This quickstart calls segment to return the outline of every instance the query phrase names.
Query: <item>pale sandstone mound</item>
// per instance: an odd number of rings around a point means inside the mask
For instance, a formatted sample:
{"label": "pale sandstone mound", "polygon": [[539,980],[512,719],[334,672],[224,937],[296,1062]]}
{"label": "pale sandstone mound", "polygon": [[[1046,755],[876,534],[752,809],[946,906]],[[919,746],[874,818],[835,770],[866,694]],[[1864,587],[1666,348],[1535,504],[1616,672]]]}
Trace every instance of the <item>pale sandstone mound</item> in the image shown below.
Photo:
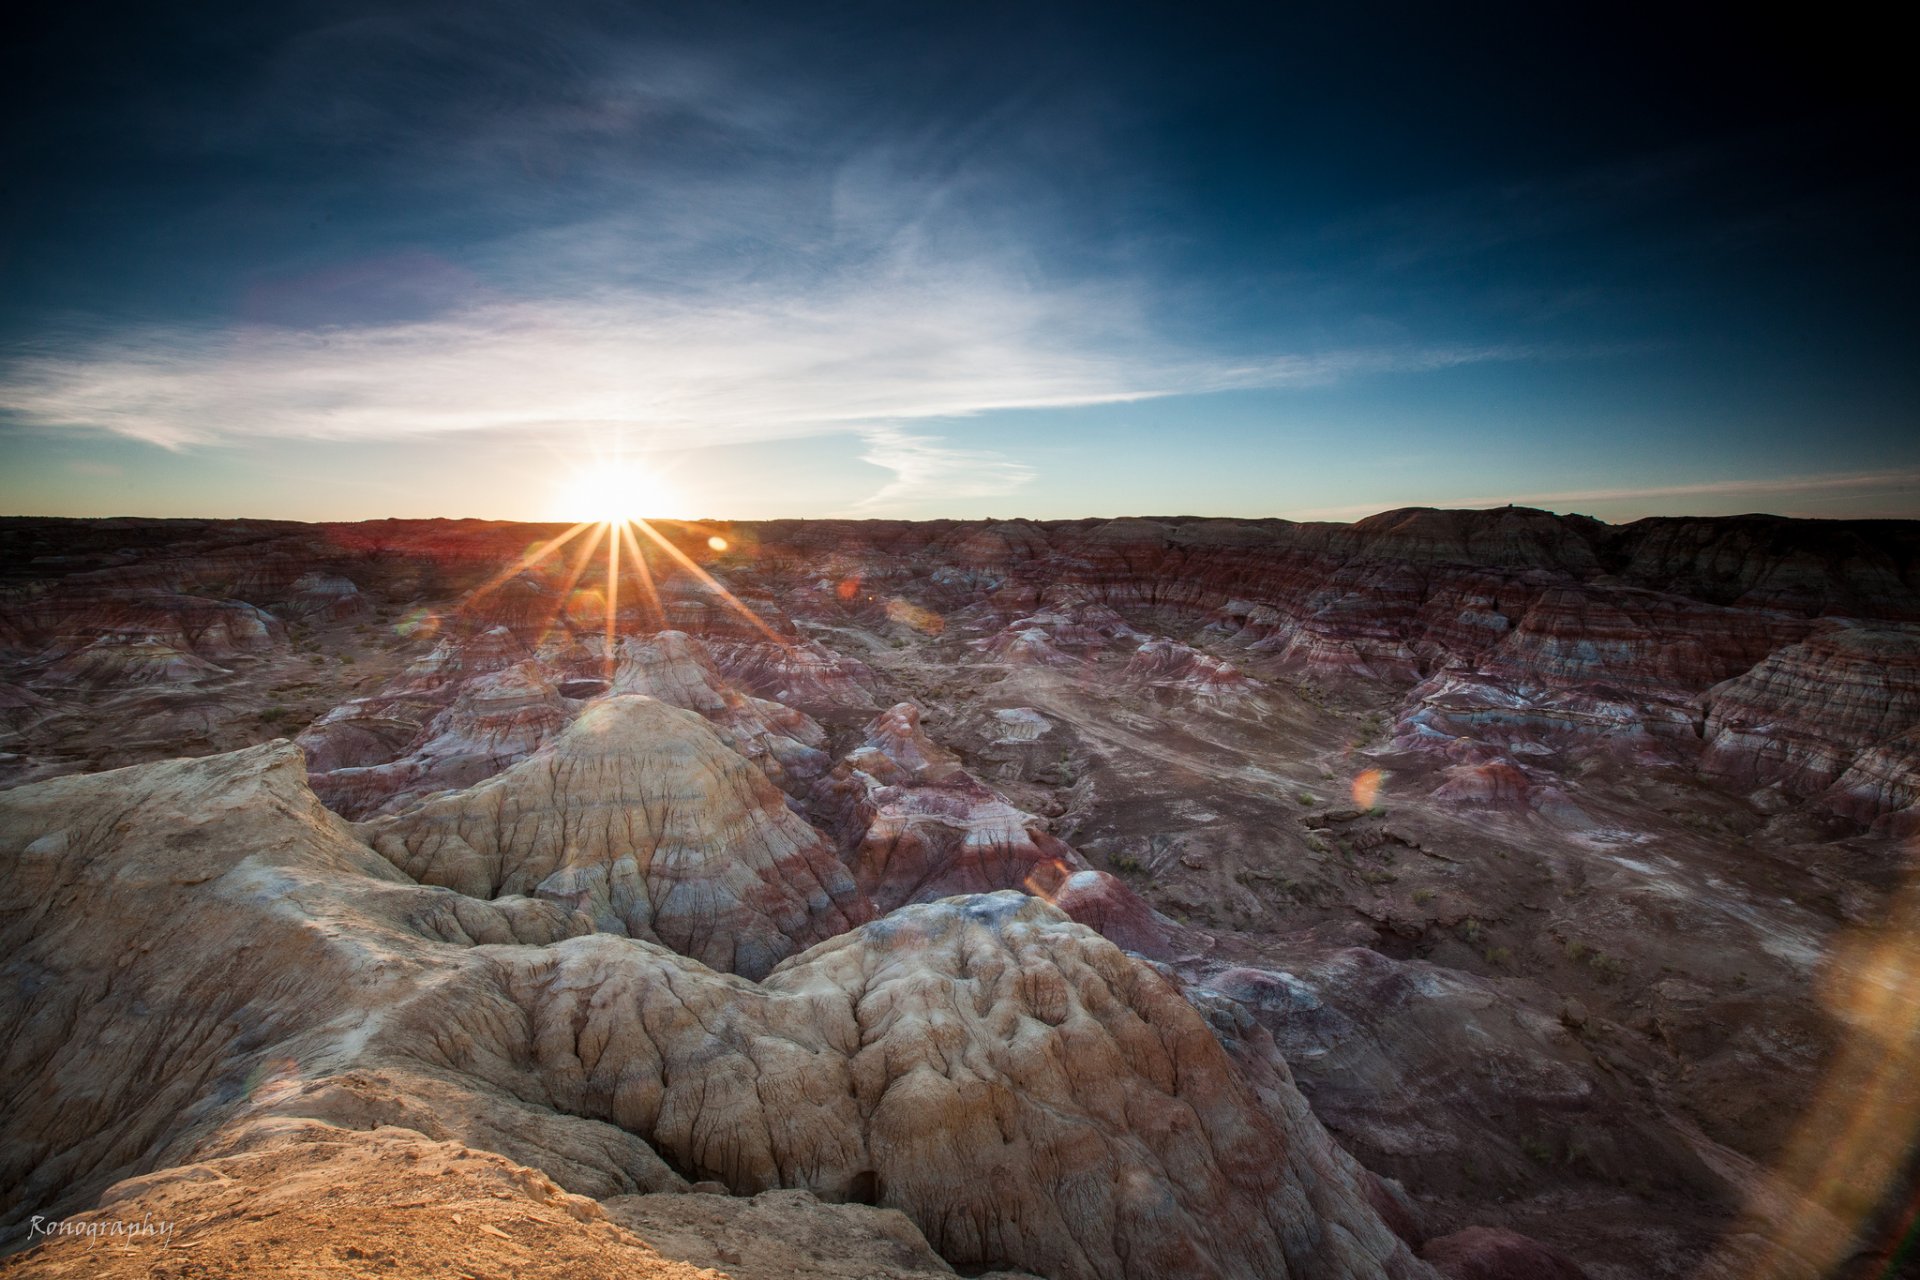
{"label": "pale sandstone mound", "polygon": [[[611,1195],[683,1185],[666,1164],[746,1193],[787,1186],[902,1210],[953,1264],[1022,1267],[1053,1277],[1427,1277],[1369,1206],[1367,1178],[1313,1122],[1266,1038],[1229,1004],[1200,1015],[1171,981],[1037,899],[1013,893],[913,907],[797,955],[757,986],[639,940],[595,933],[551,902],[486,902],[407,882],[311,795],[297,751],[284,744],[49,782],[0,793],[0,852],[14,864],[18,893],[0,911],[0,942],[22,980],[0,986],[0,1014],[15,1031],[0,1063],[0,1216],[14,1229],[31,1213],[69,1217],[125,1176],[179,1166],[122,1192],[115,1204],[165,1206],[165,1195],[206,1193],[211,1247],[266,1247],[266,1221],[327,1211],[325,1198],[299,1194],[302,1168],[338,1188],[336,1204],[367,1196],[373,1251],[416,1257],[389,1235],[438,1194],[401,1196],[384,1178],[462,1158],[398,1134],[362,1165],[358,1138],[298,1125],[290,1141],[339,1147],[263,1166],[188,1167],[281,1150],[271,1125],[300,1117],[365,1129],[387,1123],[500,1151],[576,1192]],[[595,1213],[531,1174],[497,1167],[531,1202],[486,1247],[491,1258],[535,1272],[550,1210],[590,1223]],[[772,791],[693,716],[642,699],[611,698],[555,745],[608,715],[607,737],[642,718],[695,725],[713,753]],[[595,770],[593,756],[554,751],[530,761],[551,785]],[[271,1192],[230,1198],[226,1182],[258,1177]]]}
{"label": "pale sandstone mound", "polygon": [[787,954],[869,918],[872,910],[821,836],[790,810],[766,776],[726,747],[702,718],[648,697],[624,694],[593,703],[564,734],[530,758],[469,790],[427,800],[411,811],[366,822],[357,829],[368,842],[413,878],[483,899],[522,893],[561,902],[587,913],[600,929],[658,942],[729,972],[758,976]]}
{"label": "pale sandstone mound", "polygon": [[972,645],[975,649],[1013,663],[1072,667],[1109,649],[1127,650],[1148,639],[1110,607],[1087,598],[1084,592],[1064,588],[1050,593],[1050,606],[1011,621],[995,634]]}
{"label": "pale sandstone mound", "polygon": [[682,632],[666,631],[647,637],[629,637],[619,641],[617,665],[611,680],[612,693],[642,693],[674,706],[699,713],[716,726],[729,746],[759,765],[778,786],[798,790],[825,773],[831,761],[823,750],[827,734],[811,717],[781,704],[740,693],[723,678],[703,644]]}
{"label": "pale sandstone mound", "polygon": [[[127,1179],[109,1189],[97,1209],[63,1218],[56,1233],[38,1236],[38,1248],[0,1262],[0,1276],[119,1280],[156,1276],[245,1277],[383,1276],[405,1280],[501,1274],[572,1280],[588,1276],[618,1276],[626,1280],[727,1280],[725,1273],[670,1259],[610,1218],[595,1201],[566,1193],[543,1175],[493,1154],[390,1127],[363,1132],[310,1121],[261,1122],[193,1163]],[[114,1234],[115,1223],[154,1227],[153,1233]]]}
{"label": "pale sandstone mound", "polygon": [[430,651],[413,662],[388,692],[397,695],[412,694],[450,699],[465,683],[476,677],[505,669],[527,656],[527,648],[507,626],[494,626],[470,635],[444,638]]}
{"label": "pale sandstone mound", "polygon": [[973,642],[973,648],[1012,664],[1054,667],[1071,669],[1080,667],[1084,660],[1057,647],[1051,632],[1042,625],[1014,625],[987,639]]}
{"label": "pale sandstone mound", "polygon": [[674,1166],[748,1194],[784,1184],[903,1210],[956,1266],[1018,1266],[1061,1280],[1097,1277],[1323,1277],[1424,1274],[1367,1203],[1366,1175],[1318,1131],[1264,1037],[1248,1023],[1226,1044],[1168,979],[1037,898],[1009,892],[912,906],[790,959],[757,987],[730,987],[687,962],[604,934],[499,955],[511,1003],[477,985],[440,994],[402,1016],[435,1020],[446,1067],[646,1136]]}
{"label": "pale sandstone mound", "polygon": [[342,576],[314,572],[303,575],[294,582],[283,607],[289,616],[320,623],[333,623],[356,620],[367,616],[371,611],[368,601],[351,579]]}
{"label": "pale sandstone mound", "polygon": [[333,810],[355,820],[398,811],[435,791],[472,785],[527,757],[572,721],[583,700],[610,692],[644,694],[701,715],[715,725],[727,745],[760,766],[776,784],[798,793],[828,769],[824,730],[803,712],[738,692],[724,679],[700,642],[678,631],[618,638],[610,651],[602,637],[561,634],[531,648],[505,627],[494,627],[469,636],[444,640],[381,693],[337,707],[299,735],[316,790]]}

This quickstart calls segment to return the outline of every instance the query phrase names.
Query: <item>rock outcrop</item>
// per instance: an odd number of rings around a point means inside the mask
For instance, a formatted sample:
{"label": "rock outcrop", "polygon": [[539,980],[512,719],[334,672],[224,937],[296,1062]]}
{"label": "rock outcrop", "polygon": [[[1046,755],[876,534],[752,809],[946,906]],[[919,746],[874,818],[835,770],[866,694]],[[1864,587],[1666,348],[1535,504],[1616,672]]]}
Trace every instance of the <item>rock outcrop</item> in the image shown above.
{"label": "rock outcrop", "polygon": [[817,789],[816,803],[829,817],[858,880],[880,911],[959,893],[1020,887],[1036,876],[1049,892],[1068,874],[1087,866],[1068,846],[1045,831],[1045,821],[1018,809],[968,774],[952,754],[930,740],[921,728],[919,708],[903,702],[868,723],[865,741],[849,753]]}
{"label": "rock outcrop", "polygon": [[[1713,688],[1704,697],[1706,750],[1701,766],[1706,773],[1752,788],[1776,782],[1801,795],[1819,792],[1836,782],[1863,753],[1897,739],[1920,722],[1920,630],[1836,626],[1779,650],[1748,672]],[[1858,799],[1872,793],[1863,785],[1854,794]],[[1868,767],[1884,774],[1885,765]]]}
{"label": "rock outcrop", "polygon": [[[238,1250],[260,1222],[299,1200],[299,1180],[370,1170],[356,1191],[378,1228],[413,1190],[408,1167],[450,1169],[464,1157],[444,1141],[500,1151],[467,1173],[517,1196],[528,1251],[561,1219],[597,1223],[600,1208],[569,1197],[664,1190],[699,1177],[746,1195],[784,1186],[902,1211],[953,1265],[1022,1268],[1053,1277],[1416,1277],[1428,1274],[1371,1209],[1367,1176],[1318,1129],[1260,1028],[1222,1004],[1203,1018],[1175,983],[1038,899],[1012,892],[912,906],[795,955],[756,985],[633,937],[577,932],[586,922],[549,904],[480,899],[412,883],[316,801],[297,750],[283,743],[201,760],[168,762],[20,787],[0,797],[0,853],[16,866],[20,892],[0,916],[0,940],[24,981],[0,991],[9,1038],[0,1085],[8,1136],[0,1157],[6,1223],[73,1215],[130,1174],[162,1170],[117,1192],[111,1204],[161,1208],[175,1195],[210,1206],[209,1243]],[[549,750],[468,793],[491,799],[414,830],[471,833],[470,854],[416,855],[464,870],[475,857],[495,889],[516,871],[491,859],[510,823],[463,825],[459,818],[510,814],[533,781],[555,794],[615,764],[575,740],[599,737],[636,747],[668,728],[686,767],[771,784],[716,742],[703,720],[646,698],[599,703]],[[458,897],[454,917],[493,918],[501,941],[473,947],[423,923]],[[584,849],[611,849],[602,811],[573,811]],[[259,1179],[273,1190],[241,1219],[234,1184]],[[622,1234],[586,1237],[654,1267]],[[617,796],[647,767],[597,779]],[[444,1202],[467,1201],[457,1170]],[[419,1254],[376,1238],[395,1259]],[[371,835],[401,835],[387,819]]]}
{"label": "rock outcrop", "polygon": [[467,790],[432,798],[404,812],[369,821],[358,829],[365,840],[415,880],[485,900],[526,894],[557,902],[586,914],[598,929],[657,942],[725,971],[758,978],[785,956],[870,918],[871,907],[820,835],[792,812],[767,777],[722,742],[703,718],[642,695],[616,695],[594,702],[561,736],[523,762]]}
{"label": "rock outcrop", "polygon": [[[411,719],[391,720],[382,714],[393,706],[389,699],[360,700],[323,719],[297,739],[308,750],[314,788],[337,813],[354,818],[401,810],[434,792],[470,786],[525,758],[571,722],[579,710],[529,661],[476,677],[461,686],[453,701],[417,732],[403,755],[372,765],[342,765],[333,763],[365,754],[383,755],[392,737],[413,727]],[[381,734],[391,724],[391,737]]]}

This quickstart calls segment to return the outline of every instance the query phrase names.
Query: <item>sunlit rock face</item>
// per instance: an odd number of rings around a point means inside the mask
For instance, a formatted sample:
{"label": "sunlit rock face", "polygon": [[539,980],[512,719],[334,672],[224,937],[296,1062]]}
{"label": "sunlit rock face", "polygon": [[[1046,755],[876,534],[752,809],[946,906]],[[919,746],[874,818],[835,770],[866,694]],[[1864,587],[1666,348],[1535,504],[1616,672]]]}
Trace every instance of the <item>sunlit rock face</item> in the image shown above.
{"label": "sunlit rock face", "polygon": [[[128,1173],[320,1141],[280,1175],[353,1157],[314,1127],[272,1129],[289,1119],[364,1129],[398,1123],[436,1141],[491,1147],[552,1177],[525,1184],[533,1200],[590,1219],[595,1208],[562,1200],[560,1188],[606,1196],[714,1180],[741,1194],[785,1186],[901,1210],[949,1262],[1067,1277],[1414,1277],[1430,1275],[1372,1209],[1370,1179],[1319,1130],[1260,1029],[1223,1009],[1206,1020],[1173,982],[1032,895],[1004,893],[919,905],[841,932],[752,983],[640,939],[604,931],[566,904],[497,893],[554,849],[543,837],[564,827],[584,842],[571,868],[641,829],[672,831],[670,815],[640,813],[646,801],[687,808],[644,780],[687,775],[767,800],[778,793],[695,716],[637,696],[598,703],[548,750],[467,793],[467,812],[424,806],[411,830],[389,818],[362,828],[386,854],[364,845],[307,790],[303,760],[288,744],[36,784],[4,794],[0,845],[28,896],[3,921],[11,962],[60,981],[6,987],[6,1164],[6,1219],[80,1208]],[[583,783],[598,797],[646,792],[640,805],[574,803],[561,825],[528,794],[543,788],[550,806]],[[447,869],[471,892],[419,884],[396,868],[410,856]],[[446,1155],[421,1148],[395,1165]]]}
{"label": "sunlit rock face", "polygon": [[[677,1005],[704,995],[695,975],[660,983],[608,938],[557,946],[558,965],[509,981],[513,1002],[536,1011],[528,1028],[531,1075],[564,1106],[644,1133],[678,1161],[743,1193],[786,1181],[904,1209],[944,1256],[960,1265],[1015,1264],[1049,1276],[1418,1275],[1403,1247],[1365,1206],[1363,1176],[1287,1108],[1262,1099],[1264,1089],[1291,1092],[1280,1076],[1245,1073],[1174,986],[1035,898],[1005,893],[910,907],[794,959],[763,983],[763,998],[733,1003],[702,1037],[701,1071],[675,1069],[680,1046],[636,1033],[675,1022]],[[638,1003],[638,1019],[607,1020]],[[465,1020],[501,1015],[475,1008]],[[593,1044],[593,1066],[578,1051]]]}
{"label": "sunlit rock face", "polygon": [[825,772],[830,762],[824,750],[826,732],[808,715],[778,702],[742,694],[724,679],[704,646],[684,633],[669,631],[645,638],[631,637],[621,640],[610,687],[614,693],[644,693],[671,705],[695,712],[710,721],[736,751],[757,763],[778,786],[797,791]]}
{"label": "sunlit rock face", "polygon": [[642,695],[618,695],[595,702],[552,744],[488,781],[360,826],[360,835],[414,879],[482,899],[532,895],[583,912],[601,930],[654,941],[726,971],[758,978],[782,957],[871,917],[871,909],[837,858],[760,771],[725,746],[704,719]]}

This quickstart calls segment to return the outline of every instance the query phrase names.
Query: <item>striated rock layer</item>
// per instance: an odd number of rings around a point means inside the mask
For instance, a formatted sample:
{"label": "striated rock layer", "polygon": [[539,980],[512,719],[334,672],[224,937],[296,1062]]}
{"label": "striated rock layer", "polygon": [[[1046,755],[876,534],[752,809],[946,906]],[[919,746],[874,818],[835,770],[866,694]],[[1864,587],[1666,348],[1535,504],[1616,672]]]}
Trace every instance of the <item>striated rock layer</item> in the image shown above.
{"label": "striated rock layer", "polygon": [[[0,988],[0,1012],[14,1029],[2,1063],[4,1222],[77,1211],[125,1176],[217,1158],[253,1126],[277,1116],[367,1128],[393,1123],[533,1164],[576,1195],[632,1194],[710,1178],[741,1194],[785,1186],[901,1210],[954,1265],[1022,1267],[1053,1277],[1415,1277],[1429,1274],[1370,1208],[1370,1180],[1314,1122],[1263,1032],[1226,1006],[1206,1020],[1171,981],[1035,897],[1008,893],[913,906],[791,957],[758,985],[635,938],[594,932],[562,905],[513,897],[490,901],[410,881],[316,801],[297,750],[285,744],[51,781],[0,794],[0,854],[19,867],[20,892],[0,911],[0,944],[25,980]],[[747,769],[690,714],[628,696],[585,716],[555,747],[498,778],[487,802],[416,828],[441,864],[496,890],[519,872],[491,857],[524,788],[595,773],[613,796],[670,765],[707,780]],[[619,739],[638,724],[694,744],[681,755],[623,771],[576,739]],[[565,823],[587,853],[613,850],[611,812],[586,808]]]}
{"label": "striated rock layer", "polygon": [[530,895],[582,912],[601,930],[661,943],[725,971],[760,977],[782,957],[870,918],[873,910],[821,836],[789,810],[767,777],[726,746],[702,718],[643,695],[619,695],[595,702],[559,738],[518,765],[467,790],[431,798],[407,812],[370,821],[357,829],[369,843],[420,883],[442,885],[474,899]]}

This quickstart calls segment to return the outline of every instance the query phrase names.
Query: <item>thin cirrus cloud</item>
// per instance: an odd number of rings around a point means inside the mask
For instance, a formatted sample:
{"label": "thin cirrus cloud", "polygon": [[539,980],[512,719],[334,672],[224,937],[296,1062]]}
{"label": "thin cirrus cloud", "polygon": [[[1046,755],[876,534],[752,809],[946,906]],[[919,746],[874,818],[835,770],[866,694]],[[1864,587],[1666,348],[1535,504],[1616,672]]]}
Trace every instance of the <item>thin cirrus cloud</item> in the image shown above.
{"label": "thin cirrus cloud", "polygon": [[889,425],[864,430],[862,462],[894,472],[894,478],[854,507],[859,512],[882,510],[923,500],[986,497],[1009,493],[1028,484],[1035,477],[1034,469],[997,451],[956,448],[938,439]]}
{"label": "thin cirrus cloud", "polygon": [[927,424],[999,410],[1090,405],[1239,388],[1318,384],[1377,371],[1422,370],[1533,354],[1505,347],[1366,349],[1236,360],[1176,349],[1155,339],[1133,299],[1116,286],[1040,288],[1004,272],[961,266],[916,274],[885,270],[806,290],[733,288],[699,296],[607,290],[574,298],[484,302],[405,322],[315,327],[149,328],[24,355],[0,376],[0,410],[29,430],[107,433],[174,450],[275,440],[378,442],[502,433],[549,439],[618,437],[660,450],[857,433],[868,461],[894,475],[861,507],[891,506],[930,494],[973,496],[1017,489],[1034,474],[1024,463],[989,451],[951,447],[924,429]]}

